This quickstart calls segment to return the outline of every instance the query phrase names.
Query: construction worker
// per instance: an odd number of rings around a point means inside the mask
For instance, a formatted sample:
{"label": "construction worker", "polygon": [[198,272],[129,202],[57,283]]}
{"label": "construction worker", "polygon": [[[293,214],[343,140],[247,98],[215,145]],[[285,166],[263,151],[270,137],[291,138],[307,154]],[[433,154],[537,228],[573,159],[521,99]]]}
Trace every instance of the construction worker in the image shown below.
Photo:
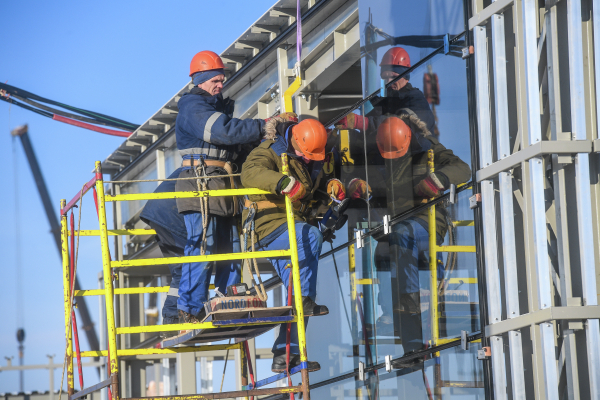
{"label": "construction worker", "polygon": [[[388,214],[395,215],[413,208],[439,196],[453,184],[457,185],[468,181],[472,174],[468,165],[446,148],[435,138],[416,114],[409,110],[404,110],[397,116],[390,116],[379,125],[376,136],[377,154],[370,154],[372,158],[380,157],[382,163],[376,162],[386,183],[388,207]],[[377,323],[378,333],[393,331],[394,319],[399,319],[402,342],[405,354],[423,349],[424,345],[422,327],[420,293],[419,270],[429,270],[429,238],[428,211],[425,210],[392,226],[392,232],[385,238],[380,239],[375,253],[376,267],[381,282],[380,293],[380,302],[383,312]],[[439,204],[436,208],[436,242],[442,244],[447,231],[446,210]],[[433,150],[435,166],[433,174],[428,170],[428,149]],[[443,263],[438,263],[438,278],[443,278]],[[390,274],[389,279],[382,278],[388,270]],[[422,360],[414,360],[408,364],[422,362]]]}
{"label": "construction worker", "polygon": [[[410,75],[409,73],[392,84],[386,91],[386,97],[375,97],[371,102],[373,110],[364,117],[353,113],[345,117],[335,125],[342,129],[360,129],[375,133],[380,123],[384,121],[388,116],[398,114],[401,109],[409,109],[417,115],[421,121],[426,123],[428,131],[433,132],[435,124],[435,118],[423,93],[409,83]],[[388,83],[410,68],[411,64],[408,52],[403,47],[393,47],[385,53],[380,64],[380,76]]]}
{"label": "construction worker", "polygon": [[[187,191],[229,189],[236,188],[236,183],[233,174],[233,166],[242,150],[241,145],[256,143],[261,139],[265,121],[258,119],[241,120],[232,117],[234,104],[230,98],[224,99],[221,93],[225,79],[223,62],[217,54],[211,51],[203,51],[196,54],[191,61],[189,74],[193,81],[194,89],[182,96],[178,103],[179,113],[176,120],[176,133],[177,147],[183,159],[182,171],[176,184],[176,191]],[[177,199],[178,212],[183,214],[187,232],[187,241],[184,252],[186,256],[232,253],[240,252],[238,221],[241,214],[241,199],[233,197],[205,197],[188,199]],[[200,322],[204,317],[203,303],[208,300],[208,291],[213,263],[209,262],[183,263],[177,306],[181,323]],[[224,293],[227,286],[240,282],[240,264],[238,260],[216,262],[216,267],[214,284]]]}
{"label": "construction worker", "polygon": [[[184,255],[184,251],[187,241],[187,232],[185,224],[184,216],[178,212],[177,204],[175,199],[148,200],[140,215],[140,219],[146,223],[156,231],[156,239],[163,257],[179,257]],[[171,275],[170,288],[162,308],[163,325],[170,324],[177,324],[179,320],[177,305],[177,301],[179,297],[179,286],[181,278],[181,264],[173,264],[169,266]],[[175,191],[175,181],[163,181],[153,193],[171,192]],[[161,333],[161,337],[166,338],[177,334],[177,331],[165,331]],[[167,179],[173,179],[178,177],[182,170],[178,168]]]}
{"label": "construction worker", "polygon": [[[315,303],[318,262],[323,240],[322,233],[313,223],[314,210],[331,201],[330,196],[337,201],[344,200],[346,193],[343,184],[337,179],[326,179],[323,166],[327,163],[325,151],[327,140],[326,130],[320,122],[312,119],[307,119],[297,124],[279,119],[273,119],[267,123],[265,130],[265,140],[250,153],[242,168],[241,180],[245,187],[254,187],[269,191],[270,195],[248,195],[247,208],[244,212],[245,228],[253,220],[259,250],[278,250],[290,248],[287,225],[284,196],[289,197],[294,206],[296,221],[295,225],[302,294],[304,317],[325,315],[329,312],[328,307]],[[281,328],[273,347],[272,372],[282,372],[286,370],[286,329]],[[290,258],[271,258],[270,261],[286,287],[290,284]],[[290,368],[298,366],[300,362],[296,324],[292,324]],[[290,176],[283,175],[281,156],[284,152],[288,154]],[[319,362],[310,361],[307,366],[309,371],[320,370]]]}

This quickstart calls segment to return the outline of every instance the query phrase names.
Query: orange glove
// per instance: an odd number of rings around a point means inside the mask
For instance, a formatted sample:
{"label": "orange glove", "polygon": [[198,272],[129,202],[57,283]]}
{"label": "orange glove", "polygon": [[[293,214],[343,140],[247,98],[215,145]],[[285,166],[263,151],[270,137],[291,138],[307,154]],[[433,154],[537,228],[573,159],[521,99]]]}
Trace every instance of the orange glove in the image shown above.
{"label": "orange glove", "polygon": [[414,188],[414,192],[419,196],[425,198],[432,198],[436,197],[445,189],[439,178],[433,173],[424,179],[419,182]]}
{"label": "orange glove", "polygon": [[327,188],[326,190],[328,194],[337,200],[341,201],[345,199],[346,197],[346,191],[343,184],[342,183],[339,179],[330,179],[327,183]]}
{"label": "orange glove", "polygon": [[341,129],[368,129],[368,119],[360,115],[352,113],[343,118],[334,125]]}
{"label": "orange glove", "polygon": [[[290,176],[284,181],[285,185],[281,191],[281,193],[289,197],[292,202],[294,203],[298,201],[303,198],[306,194],[306,190],[302,184],[294,178]],[[289,178],[289,183],[288,181]]]}
{"label": "orange glove", "polygon": [[350,198],[357,199],[361,198],[365,200],[369,200],[371,193],[371,189],[369,185],[368,185],[366,181],[358,178],[353,178],[355,179],[351,180],[348,186],[348,191]]}

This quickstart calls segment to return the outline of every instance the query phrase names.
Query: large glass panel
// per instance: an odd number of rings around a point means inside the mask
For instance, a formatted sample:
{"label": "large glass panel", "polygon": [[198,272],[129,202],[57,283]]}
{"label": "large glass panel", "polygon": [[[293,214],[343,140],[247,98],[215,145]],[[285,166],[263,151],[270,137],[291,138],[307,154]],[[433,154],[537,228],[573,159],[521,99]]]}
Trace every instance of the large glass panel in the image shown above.
{"label": "large glass panel", "polygon": [[361,31],[361,43],[365,56],[362,60],[364,77],[363,82],[364,94],[367,95],[377,90],[380,86],[380,64],[384,54],[392,47],[402,46],[407,52],[413,65],[443,43],[442,35],[449,34],[453,36],[464,31],[463,0],[432,0],[415,2],[410,0],[359,0],[359,16]]}

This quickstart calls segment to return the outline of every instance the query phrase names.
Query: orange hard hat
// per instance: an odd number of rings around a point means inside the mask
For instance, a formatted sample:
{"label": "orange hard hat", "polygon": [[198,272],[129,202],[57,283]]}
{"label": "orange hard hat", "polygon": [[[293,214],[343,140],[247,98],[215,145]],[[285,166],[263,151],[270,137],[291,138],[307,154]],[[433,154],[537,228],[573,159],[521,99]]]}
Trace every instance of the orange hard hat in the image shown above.
{"label": "orange hard hat", "polygon": [[196,73],[211,70],[220,69],[224,69],[224,65],[219,55],[211,51],[206,50],[198,53],[192,58],[190,65],[190,77]]}
{"label": "orange hard hat", "polygon": [[310,119],[306,119],[297,124],[292,127],[292,135],[300,149],[306,158],[317,161],[322,161],[325,157],[325,148],[327,141],[327,133],[325,127],[318,120]]}
{"label": "orange hard hat", "polygon": [[394,159],[404,156],[407,152],[410,145],[411,137],[411,130],[407,124],[404,121],[397,117],[388,117],[378,128],[376,138],[378,148],[383,158],[388,159]]}
{"label": "orange hard hat", "polygon": [[404,48],[400,47],[393,47],[388,50],[383,56],[381,61],[380,66],[390,65],[391,66],[402,66],[408,68],[412,65],[410,63],[410,59],[409,55]]}

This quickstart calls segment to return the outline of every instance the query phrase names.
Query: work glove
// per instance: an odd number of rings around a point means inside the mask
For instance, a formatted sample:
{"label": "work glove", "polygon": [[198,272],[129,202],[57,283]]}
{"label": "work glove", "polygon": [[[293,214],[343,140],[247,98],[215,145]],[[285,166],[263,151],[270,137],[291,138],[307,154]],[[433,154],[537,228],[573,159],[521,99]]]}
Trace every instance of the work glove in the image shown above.
{"label": "work glove", "polygon": [[439,176],[434,173],[430,173],[426,178],[422,180],[414,187],[414,191],[416,195],[425,198],[433,198],[438,196],[445,188]]}
{"label": "work glove", "polygon": [[327,188],[326,190],[329,195],[339,201],[344,200],[346,197],[346,191],[344,186],[342,182],[338,179],[330,179],[327,183]]}
{"label": "work glove", "polygon": [[350,182],[348,186],[348,195],[353,199],[363,199],[367,201],[370,199],[371,193],[371,189],[369,185],[368,185],[366,181],[358,178],[353,178]]}
{"label": "work glove", "polygon": [[302,184],[297,180],[293,177],[285,177],[281,185],[282,189],[281,190],[281,194],[285,195],[290,198],[293,204],[303,198],[306,194],[306,190]]}
{"label": "work glove", "polygon": [[298,121],[298,115],[292,112],[286,112],[278,115],[277,116],[265,119],[265,122],[269,122],[272,119],[277,117],[283,119],[283,121],[289,122],[293,122],[297,123]]}
{"label": "work glove", "polygon": [[352,113],[343,118],[334,125],[340,129],[355,129],[366,130],[368,127],[368,119],[360,115]]}

